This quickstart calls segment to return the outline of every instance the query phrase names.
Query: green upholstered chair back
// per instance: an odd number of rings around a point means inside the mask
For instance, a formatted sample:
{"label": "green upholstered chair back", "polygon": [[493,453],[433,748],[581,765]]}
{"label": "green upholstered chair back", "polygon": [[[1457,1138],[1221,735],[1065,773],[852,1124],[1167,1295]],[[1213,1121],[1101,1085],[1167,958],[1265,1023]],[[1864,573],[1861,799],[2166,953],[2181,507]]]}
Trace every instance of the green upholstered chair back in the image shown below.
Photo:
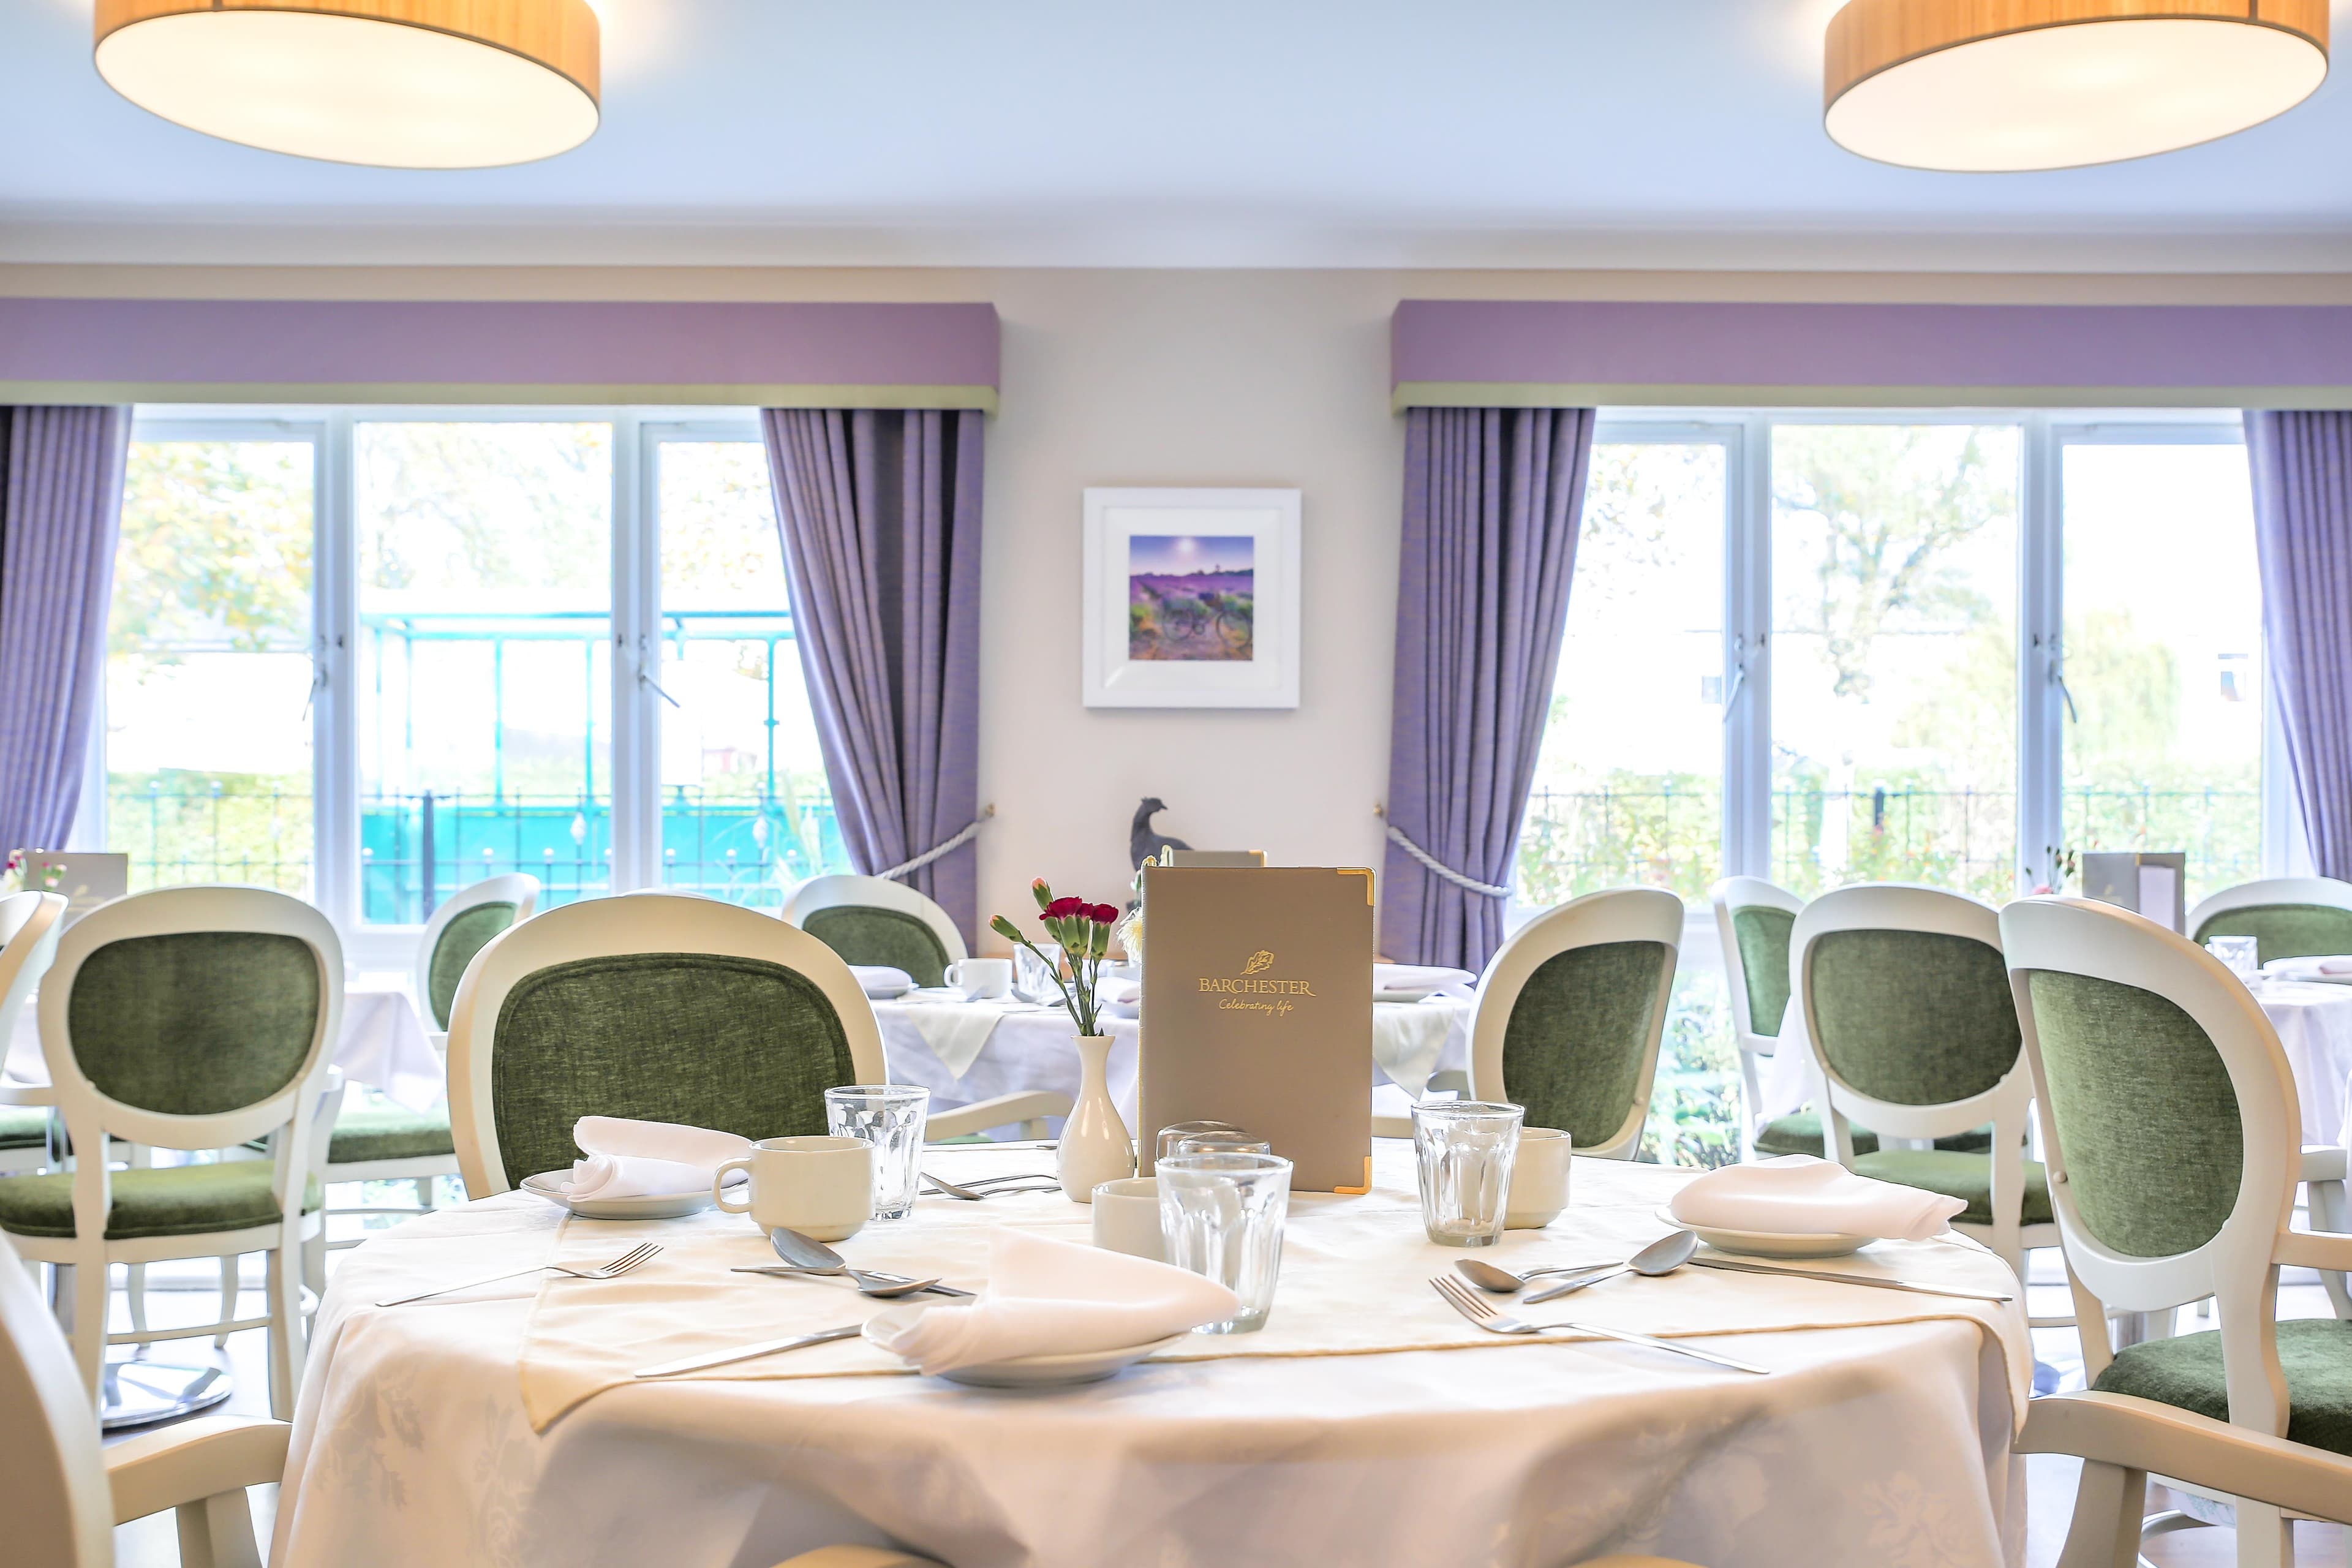
{"label": "green upholstered chair back", "polygon": [[1602,1143],[1619,1131],[1647,1086],[1643,1070],[1661,1029],[1662,978],[1672,973],[1677,950],[1661,941],[1607,942],[1569,949],[1545,959],[1528,978],[1512,1007],[1503,1038],[1503,1085],[1510,1101],[1526,1107],[1526,1125],[1565,1130],[1579,1149]]}
{"label": "green upholstered chair back", "polygon": [[2019,1063],[2021,1036],[2001,951],[1985,942],[1941,931],[1891,929],[1828,930],[1814,937],[1807,957],[1808,1012],[1817,1046],[1837,1077],[1867,1097],[1903,1105],[1940,1105],[1970,1099],[1990,1089]]}
{"label": "green upholstered chair back", "polygon": [[824,1132],[824,1089],[857,1081],[845,1023],[834,1001],[806,974],[781,963],[716,952],[635,952],[578,959],[533,971],[513,984],[498,1009],[489,1083],[499,1152],[509,1185],[538,1172],[567,1167],[579,1156],[571,1133],[579,1117],[593,1114],[678,1122],[761,1138]]}
{"label": "green upholstered chair back", "polygon": [[896,967],[906,972],[919,986],[938,986],[944,984],[944,970],[952,958],[928,921],[913,912],[877,906],[845,904],[809,911],[801,921],[801,927],[830,947],[848,964]]}
{"label": "green upholstered chair back", "polygon": [[2283,958],[2352,953],[2352,910],[2308,902],[2242,906],[2216,912],[2199,921],[2192,938],[2200,945],[2217,936],[2252,936],[2257,942],[2259,961],[2265,963]]}
{"label": "green upholstered chair back", "polygon": [[480,949],[513,924],[518,917],[518,904],[509,900],[491,900],[472,905],[454,916],[437,933],[426,962],[426,999],[433,1027],[446,1028],[450,1005],[465,970]]}
{"label": "green upholstered chair back", "polygon": [[107,942],[88,954],[73,975],[66,1003],[68,1037],[77,1066],[100,1094],[138,1110],[174,1115],[215,1115],[265,1101],[292,1083],[306,1064],[323,1007],[319,962],[309,943],[293,935],[238,931],[198,931],[131,937]]}
{"label": "green upholstered chair back", "polygon": [[2209,1035],[2178,1004],[2151,991],[2094,975],[2042,970],[2023,973],[2046,1086],[2045,1115],[2054,1130],[2073,1198],[2084,1229],[2105,1247],[2133,1258],[2160,1258],[2192,1251],[2216,1237],[2237,1205],[2243,1164],[2243,1135],[2238,1102],[2226,1066]]}
{"label": "green upholstered chair back", "polygon": [[1757,905],[1733,908],[1730,916],[1746,995],[1751,1033],[1777,1035],[1790,993],[1790,947],[1796,912],[1769,906]]}

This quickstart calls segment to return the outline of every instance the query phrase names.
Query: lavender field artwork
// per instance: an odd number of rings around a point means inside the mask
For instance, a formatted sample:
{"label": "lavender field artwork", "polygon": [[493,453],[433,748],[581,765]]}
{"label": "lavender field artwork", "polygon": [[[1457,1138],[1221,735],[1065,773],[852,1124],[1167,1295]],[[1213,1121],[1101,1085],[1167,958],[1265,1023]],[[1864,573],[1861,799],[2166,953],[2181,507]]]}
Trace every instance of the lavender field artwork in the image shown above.
{"label": "lavender field artwork", "polygon": [[1253,658],[1255,539],[1249,536],[1137,535],[1129,538],[1129,658],[1147,661],[1250,661]]}

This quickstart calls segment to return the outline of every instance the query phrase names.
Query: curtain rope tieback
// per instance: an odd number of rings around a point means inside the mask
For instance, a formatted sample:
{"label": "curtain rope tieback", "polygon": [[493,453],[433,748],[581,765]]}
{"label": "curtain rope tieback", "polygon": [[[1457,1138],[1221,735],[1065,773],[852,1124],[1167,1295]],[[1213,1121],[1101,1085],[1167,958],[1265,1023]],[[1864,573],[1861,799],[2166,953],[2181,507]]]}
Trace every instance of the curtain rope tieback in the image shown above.
{"label": "curtain rope tieback", "polygon": [[1507,900],[1511,892],[1510,888],[1478,881],[1440,862],[1416,844],[1391,822],[1386,825],[1386,836],[1401,847],[1413,859],[1439,878],[1467,891],[1489,898]]}
{"label": "curtain rope tieback", "polygon": [[889,868],[871,874],[884,879],[898,879],[921,868],[955,850],[973,839],[987,821],[995,816],[995,807],[991,804],[977,817],[953,837],[918,856]]}

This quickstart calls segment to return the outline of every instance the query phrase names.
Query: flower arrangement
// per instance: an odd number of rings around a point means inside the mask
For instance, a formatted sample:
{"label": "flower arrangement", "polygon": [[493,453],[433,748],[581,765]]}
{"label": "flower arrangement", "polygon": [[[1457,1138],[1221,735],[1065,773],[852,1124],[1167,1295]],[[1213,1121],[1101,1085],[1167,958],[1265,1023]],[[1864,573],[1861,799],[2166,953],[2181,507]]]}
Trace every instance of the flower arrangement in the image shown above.
{"label": "flower arrangement", "polygon": [[1111,928],[1120,916],[1116,906],[1090,903],[1077,897],[1055,897],[1047,883],[1041,879],[1033,881],[1032,891],[1041,911],[1037,918],[1068,960],[1069,978],[1066,984],[1059,969],[1013,921],[1001,914],[992,918],[990,929],[1024,949],[1044,963],[1082,1037],[1098,1036],[1100,969],[1109,951]]}
{"label": "flower arrangement", "polygon": [[0,896],[8,896],[25,890],[24,886],[27,859],[26,851],[20,848],[9,852],[4,868],[0,868]]}

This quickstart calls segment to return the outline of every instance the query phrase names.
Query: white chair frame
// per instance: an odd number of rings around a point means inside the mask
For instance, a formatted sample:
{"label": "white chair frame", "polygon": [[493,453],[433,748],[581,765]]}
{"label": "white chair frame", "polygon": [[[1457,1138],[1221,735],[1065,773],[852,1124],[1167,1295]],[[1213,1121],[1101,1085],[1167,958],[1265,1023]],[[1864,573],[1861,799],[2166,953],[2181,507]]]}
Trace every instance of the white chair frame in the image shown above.
{"label": "white chair frame", "polygon": [[[2291,1222],[2297,1184],[2304,1179],[2298,1098],[2289,1062],[2266,1016],[2234,974],[2188,938],[2118,907],[2077,899],[2033,898],[2010,904],[1999,917],[2038,1101],[2051,1190],[2080,1323],[2104,1323],[2108,1311],[2163,1312],[2211,1296],[2217,1307],[2231,1427],[2282,1440],[2290,1407],[2276,1345],[2276,1282],[2281,1265],[2341,1271],[2352,1267],[2352,1235],[2293,1231]],[[2084,974],[2148,991],[2171,1001],[2205,1032],[2224,1063],[2241,1116],[2242,1157],[2237,1202],[2216,1235],[2191,1252],[2155,1259],[2117,1253],[2099,1244],[2084,1226],[2071,1191],[2046,1093],[2046,1079],[2030,998],[2030,974],[2037,970]],[[2237,1552],[2241,1567],[2292,1568],[2291,1531],[2279,1507],[2241,1501],[2237,1513]],[[2105,1334],[2083,1334],[2086,1378],[2095,1380],[2114,1357]],[[2190,1476],[2166,1470],[2160,1458],[2147,1465],[2187,1491],[2218,1495]],[[2115,1505],[2137,1510],[2137,1495]],[[2340,1520],[2345,1509],[2315,1515]]]}
{"label": "white chair frame", "polygon": [[1579,1146],[1577,1154],[1621,1160],[1633,1159],[1644,1128],[1679,953],[1685,910],[1678,896],[1658,889],[1635,887],[1603,890],[1581,896],[1536,917],[1507,940],[1488,963],[1475,991],[1469,1026],[1470,1098],[1476,1100],[1508,1102],[1503,1068],[1504,1047],[1509,1021],[1518,998],[1535,972],[1548,960],[1571,949],[1622,942],[1657,942],[1668,948],[1632,1105],[1625,1121],[1597,1146]]}
{"label": "white chair frame", "polygon": [[1762,907],[1799,915],[1806,905],[1803,898],[1760,878],[1733,877],[1717,881],[1708,891],[1721,948],[1735,1029],[1745,1098],[1741,1127],[1741,1158],[1752,1159],[1762,1100],[1759,1058],[1769,1058],[1777,1053],[1781,1019],[1752,1019],[1745,966],[1733,920],[1739,910]]}
{"label": "white chair frame", "polygon": [[2192,936],[2210,918],[2242,909],[2274,905],[2308,905],[2352,910],[2352,883],[2329,877],[2262,879],[2236,885],[2210,895],[2188,912],[2186,931]]}
{"label": "white chair frame", "polygon": [[817,877],[797,887],[781,911],[782,920],[798,928],[814,912],[839,907],[875,907],[914,915],[922,920],[940,942],[950,963],[971,956],[962,935],[944,909],[926,895],[896,880],[863,875],[835,874]]}
{"label": "white chair frame", "polygon": [[[75,1158],[72,1237],[12,1237],[24,1258],[72,1268],[75,1355],[89,1398],[96,1400],[107,1347],[263,1327],[268,1331],[272,1414],[289,1416],[303,1355],[299,1247],[324,1221],[300,1208],[314,1157],[313,1124],[331,1067],[328,1056],[340,1026],[343,974],[341,945],[331,921],[310,904],[268,889],[200,885],[157,889],[110,900],[64,931],[40,995],[39,1016],[44,1055],[72,1145],[80,1152],[105,1149],[110,1136],[142,1145],[191,1151],[227,1150],[273,1133],[271,1188],[280,1216],[270,1224],[228,1231],[112,1241],[104,1237],[112,1184],[108,1160]],[[106,1097],[79,1069],[68,1032],[68,1003],[79,969],[98,950],[118,941],[188,932],[253,932],[293,937],[308,945],[318,966],[320,1005],[308,1052],[290,1081],[266,1099],[234,1111],[184,1116],[145,1110]],[[254,1253],[268,1253],[265,1315],[251,1320],[108,1335],[109,1266]]]}
{"label": "white chair frame", "polygon": [[[4,1053],[26,1000],[53,963],[68,901],[61,894],[24,891],[0,900],[0,1055]],[[56,1104],[53,1091],[46,1086],[0,1084],[0,1105],[45,1108]],[[0,1150],[0,1174],[42,1170],[47,1165],[48,1150]]]}
{"label": "white chair frame", "polygon": [[[2002,952],[2000,914],[1986,903],[1948,890],[1912,884],[1885,883],[1850,886],[1823,894],[1806,904],[1790,933],[1791,993],[1801,1011],[1823,1125],[1826,1154],[1851,1169],[1855,1164],[1850,1121],[1859,1119],[1882,1138],[1934,1139],[1962,1134],[1991,1122],[1990,1225],[1956,1220],[1951,1228],[1986,1243],[2023,1280],[2025,1251],[2062,1245],[2055,1224],[2023,1224],[2024,1153],[2033,1087],[2023,1052],[1992,1087],[1965,1100],[1928,1106],[1904,1105],[1865,1094],[1833,1073],[1821,1042],[1811,985],[1812,954],[1820,938],[1837,931],[1877,930],[1945,934],[1972,940]],[[2036,1327],[2063,1326],[2068,1319],[2034,1319]]]}

